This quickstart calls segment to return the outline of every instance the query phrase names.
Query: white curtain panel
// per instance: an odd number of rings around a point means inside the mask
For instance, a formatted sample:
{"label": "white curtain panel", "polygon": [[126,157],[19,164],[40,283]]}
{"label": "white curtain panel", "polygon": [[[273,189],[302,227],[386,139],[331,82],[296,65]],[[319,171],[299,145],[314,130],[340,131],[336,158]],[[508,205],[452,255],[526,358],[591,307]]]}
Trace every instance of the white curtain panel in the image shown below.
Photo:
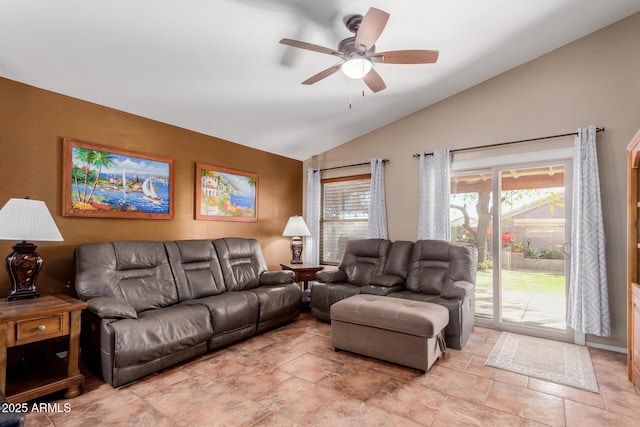
{"label": "white curtain panel", "polygon": [[450,199],[451,161],[449,148],[436,149],[433,154],[421,153],[420,158],[419,208],[417,240],[428,239],[450,240]]}
{"label": "white curtain panel", "polygon": [[610,336],[611,332],[605,252],[605,242],[596,147],[596,129],[594,125],[587,128],[580,128],[574,141],[572,214],[571,261],[567,324],[576,331],[601,336]]}
{"label": "white curtain panel", "polygon": [[374,238],[387,239],[387,223],[385,193],[384,172],[384,159],[372,159],[371,164],[370,201],[369,209],[368,230],[368,238]]}
{"label": "white curtain panel", "polygon": [[307,189],[306,212],[306,223],[311,235],[306,237],[304,249],[305,255],[304,263],[315,265],[319,265],[320,220],[321,200],[321,173],[319,169],[310,169],[307,170]]}

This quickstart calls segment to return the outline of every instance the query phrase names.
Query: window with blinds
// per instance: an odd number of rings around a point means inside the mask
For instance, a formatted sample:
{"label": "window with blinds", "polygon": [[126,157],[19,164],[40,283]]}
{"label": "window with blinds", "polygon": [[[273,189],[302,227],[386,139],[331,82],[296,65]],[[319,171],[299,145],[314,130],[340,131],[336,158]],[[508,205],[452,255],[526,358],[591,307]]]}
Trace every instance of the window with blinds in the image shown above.
{"label": "window with blinds", "polygon": [[321,198],[322,210],[320,222],[320,263],[330,265],[338,265],[343,255],[347,240],[368,238],[368,214],[370,199],[370,174],[348,177],[322,180],[322,193]]}

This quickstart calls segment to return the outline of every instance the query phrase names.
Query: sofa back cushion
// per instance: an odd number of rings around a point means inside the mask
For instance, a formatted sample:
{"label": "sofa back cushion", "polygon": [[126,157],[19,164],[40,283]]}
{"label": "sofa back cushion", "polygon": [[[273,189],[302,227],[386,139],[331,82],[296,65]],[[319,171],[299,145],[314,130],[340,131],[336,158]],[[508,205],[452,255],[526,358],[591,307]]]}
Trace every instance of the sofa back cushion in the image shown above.
{"label": "sofa back cushion", "polygon": [[226,291],[223,276],[215,248],[210,240],[181,240],[164,243],[177,287],[180,301],[200,298],[219,294]]}
{"label": "sofa back cushion", "polygon": [[237,291],[256,288],[260,285],[260,277],[263,272],[267,271],[267,266],[265,261],[259,244],[256,239],[242,238],[221,238],[213,241],[219,260],[225,284],[229,291]]}
{"label": "sofa back cushion", "polygon": [[467,244],[460,244],[442,240],[419,240],[414,243],[412,253],[406,285],[407,289],[413,292],[429,295],[440,295],[444,287],[452,281],[464,280],[475,284],[475,267],[476,261],[475,246]]}
{"label": "sofa back cushion", "polygon": [[394,241],[391,246],[385,267],[384,272],[385,275],[393,275],[406,280],[408,274],[412,253],[414,243],[410,241]]}
{"label": "sofa back cushion", "polygon": [[178,302],[178,294],[163,243],[154,241],[121,241],[108,243],[93,243],[83,244],[76,248],[75,253],[76,281],[75,285],[77,293],[81,299],[85,300],[96,297],[103,297],[114,298],[124,302],[133,307],[138,313],[146,310],[168,306]]}
{"label": "sofa back cushion", "polygon": [[371,278],[378,276],[384,273],[384,269],[391,246],[391,241],[384,239],[364,239],[348,241],[339,268],[346,273],[348,283],[359,286],[363,286],[368,284]]}
{"label": "sofa back cushion", "polygon": [[450,248],[450,257],[449,276],[452,281],[466,281],[475,285],[477,273],[477,262],[478,256],[477,249],[474,245],[467,243],[458,243],[452,242]]}

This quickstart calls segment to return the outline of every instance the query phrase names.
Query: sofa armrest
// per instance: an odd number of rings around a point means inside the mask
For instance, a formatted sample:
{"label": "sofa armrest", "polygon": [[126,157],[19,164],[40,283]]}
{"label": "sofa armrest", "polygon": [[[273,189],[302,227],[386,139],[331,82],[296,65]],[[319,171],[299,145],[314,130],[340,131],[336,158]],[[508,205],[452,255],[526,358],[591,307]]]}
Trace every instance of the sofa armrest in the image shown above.
{"label": "sofa armrest", "polygon": [[445,286],[440,295],[443,298],[451,299],[456,298],[462,298],[470,296],[474,291],[475,285],[469,282],[465,281],[454,281]]}
{"label": "sofa armrest", "polygon": [[263,272],[260,276],[260,285],[265,286],[286,284],[294,282],[295,275],[293,271],[284,270],[282,271],[267,271]]}
{"label": "sofa armrest", "polygon": [[348,278],[345,272],[341,270],[324,270],[316,273],[316,277],[317,281],[324,283],[330,283],[347,282]]}
{"label": "sofa armrest", "polygon": [[87,300],[87,309],[94,313],[101,318],[124,319],[138,319],[137,313],[133,307],[121,301],[114,298],[102,297],[98,297]]}

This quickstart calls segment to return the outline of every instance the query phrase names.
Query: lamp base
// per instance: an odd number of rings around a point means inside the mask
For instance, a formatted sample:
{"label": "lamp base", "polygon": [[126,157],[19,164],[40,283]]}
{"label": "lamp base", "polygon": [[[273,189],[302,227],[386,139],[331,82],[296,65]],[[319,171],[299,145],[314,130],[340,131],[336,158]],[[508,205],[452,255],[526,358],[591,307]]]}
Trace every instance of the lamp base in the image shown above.
{"label": "lamp base", "polygon": [[42,266],[42,259],[36,251],[37,247],[36,245],[24,241],[16,244],[12,247],[13,251],[6,259],[5,265],[11,279],[12,285],[11,291],[6,300],[10,301],[21,299],[37,298],[41,295],[36,291],[36,280]]}
{"label": "lamp base", "polygon": [[291,264],[302,264],[303,262],[301,259],[302,249],[303,251],[303,245],[301,237],[293,237],[292,240],[290,248],[291,248],[292,256]]}
{"label": "lamp base", "polygon": [[7,301],[12,301],[26,299],[32,299],[39,298],[40,294],[34,290],[29,290],[25,291],[17,291],[7,296]]}

